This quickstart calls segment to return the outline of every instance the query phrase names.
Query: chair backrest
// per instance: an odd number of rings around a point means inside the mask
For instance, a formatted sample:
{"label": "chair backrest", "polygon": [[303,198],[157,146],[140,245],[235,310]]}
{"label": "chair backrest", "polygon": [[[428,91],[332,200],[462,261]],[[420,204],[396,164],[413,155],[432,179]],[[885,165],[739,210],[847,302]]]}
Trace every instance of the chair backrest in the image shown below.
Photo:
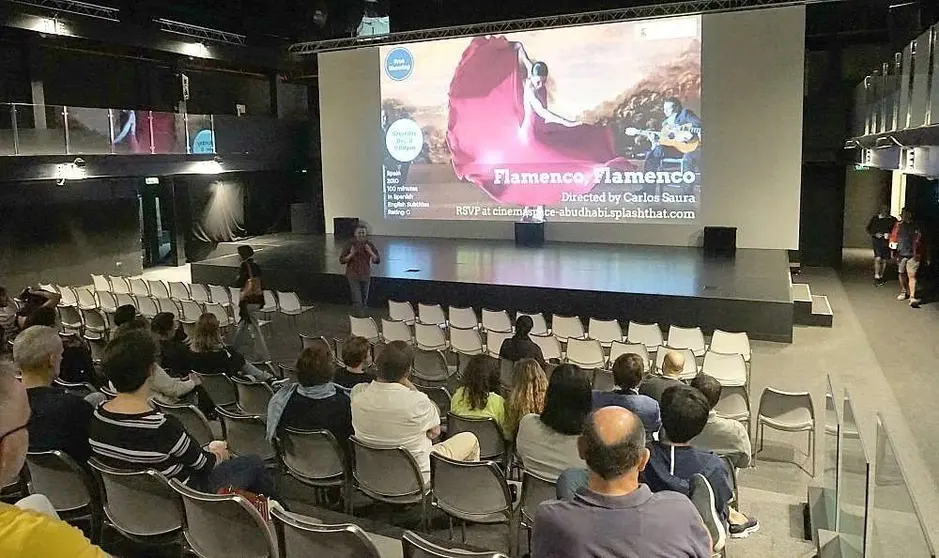
{"label": "chair backrest", "polygon": [[450,409],[452,396],[445,386],[426,386],[418,384],[415,386],[418,390],[427,395],[432,402],[438,407],[440,417],[445,422]]}
{"label": "chair backrest", "polygon": [[181,529],[183,520],[178,495],[170,486],[166,478],[155,470],[135,471],[122,471],[111,468],[92,458],[89,463],[98,478],[102,496],[103,507],[109,522],[120,532],[133,536],[144,537],[164,535]]}
{"label": "chair backrest", "polygon": [[548,335],[532,335],[529,336],[531,340],[541,348],[545,360],[558,359],[559,361],[562,357],[561,347],[558,338],[552,334]]}
{"label": "chair backrest", "polygon": [[212,302],[224,305],[231,305],[230,295],[228,289],[225,287],[217,285],[208,285],[210,295]]}
{"label": "chair backrest", "polygon": [[658,323],[647,324],[630,321],[627,327],[627,341],[630,343],[637,343],[645,345],[649,352],[655,351],[664,343],[661,329]]}
{"label": "chair backrest", "polygon": [[747,332],[727,332],[719,329],[715,329],[711,338],[710,349],[717,352],[728,354],[738,354],[742,355],[745,361],[749,362],[751,355],[751,347]]}
{"label": "chair backrest", "polygon": [[724,386],[736,386],[748,384],[747,369],[743,355],[738,353],[730,354],[721,353],[710,350],[704,356],[702,372],[715,378]]}
{"label": "chair backrest", "polygon": [[192,371],[201,381],[201,385],[209,394],[214,404],[219,407],[233,404],[237,402],[237,392],[232,382],[228,376],[224,374],[204,374]]}
{"label": "chair backrest", "polygon": [[515,363],[505,359],[500,359],[500,383],[507,394],[514,386],[514,371]]}
{"label": "chair backrest", "polygon": [[296,312],[302,310],[302,306],[298,296],[295,292],[284,292],[276,291],[276,297],[281,311],[286,312]]}
{"label": "chair backrest", "polygon": [[115,298],[117,306],[131,305],[136,307],[136,302],[135,297],[128,292],[124,293],[114,293]]}
{"label": "chair backrest", "polygon": [[61,298],[60,302],[57,304],[60,306],[76,306],[78,303],[76,291],[72,287],[59,285],[51,289],[60,294]]}
{"label": "chair backrest", "polygon": [[192,283],[190,286],[190,293],[192,300],[203,304],[211,301],[210,295],[208,290],[206,286],[202,284],[196,283]]}
{"label": "chair backrest", "polygon": [[125,277],[119,276],[109,275],[108,280],[111,286],[111,292],[115,294],[130,294],[130,288]]}
{"label": "chair backrest", "polygon": [[451,347],[453,351],[469,355],[483,354],[483,343],[479,331],[475,329],[466,329],[457,327],[451,323],[450,332],[450,337]]}
{"label": "chair backrest", "polygon": [[635,343],[613,342],[611,346],[609,360],[611,366],[622,354],[637,354],[643,359],[644,369],[648,371],[650,369],[651,361],[647,347],[641,343]]}
{"label": "chair backrest", "polygon": [[87,332],[101,334],[107,331],[107,322],[105,317],[101,310],[93,309],[86,309],[82,308],[80,311],[81,317]]}
{"label": "chair backrest", "polygon": [[175,417],[182,425],[185,430],[203,447],[215,439],[210,423],[203,413],[196,406],[189,404],[168,404],[154,398],[150,402],[165,414]]}
{"label": "chair backrest", "polygon": [[75,290],[77,298],[77,305],[83,309],[88,309],[97,308],[98,303],[92,291],[86,287],[79,287]]}
{"label": "chair backrest", "polygon": [[343,453],[335,437],[327,430],[306,431],[293,429],[288,427],[283,429],[280,435],[278,447],[280,460],[290,474],[302,480],[312,484],[321,483],[336,484],[330,481],[342,480],[346,472]]}
{"label": "chair backrest", "polygon": [[80,329],[82,326],[82,320],[80,312],[76,306],[61,306],[58,308],[59,318],[63,327],[71,329]]}
{"label": "chair backrest", "polygon": [[364,530],[353,524],[342,524],[324,525],[310,518],[275,508],[270,511],[277,536],[280,558],[327,556],[331,558],[381,558],[381,554]]}
{"label": "chair backrest", "polygon": [[386,343],[394,341],[404,341],[408,343],[412,343],[412,336],[410,328],[404,320],[390,320],[382,318],[382,337]]}
{"label": "chair backrest", "polygon": [[56,377],[52,384],[63,389],[67,392],[84,398],[86,396],[96,391],[93,385],[87,382],[68,382]]}
{"label": "chair backrest", "polygon": [[148,286],[147,281],[139,277],[135,278],[128,279],[128,283],[132,294],[138,296],[150,296],[150,290]]}
{"label": "chair backrest", "polygon": [[445,457],[433,451],[430,456],[431,468],[431,482],[435,505],[449,515],[469,521],[479,518],[485,518],[494,514],[503,514],[508,522],[512,512],[512,500],[504,474],[496,463],[492,461],[469,462],[456,460]]}
{"label": "chair backrest", "polygon": [[419,321],[415,325],[415,339],[418,348],[430,350],[446,349],[446,339],[444,330],[438,326],[433,324],[427,324]]}
{"label": "chair backrest", "polygon": [[519,312],[517,316],[527,315],[533,319],[533,327],[530,334],[539,335],[545,335],[550,333],[545,317],[542,313],[531,313]]}
{"label": "chair backrest", "polygon": [[234,321],[226,309],[221,303],[209,302],[204,305],[205,311],[215,316],[218,320],[222,328],[234,325]]}
{"label": "chair backrest", "polygon": [[593,378],[593,389],[600,391],[613,391],[616,387],[614,377],[611,370],[603,368],[595,368]]}
{"label": "chair backrest", "polygon": [[277,556],[276,543],[272,530],[254,506],[242,496],[206,494],[195,490],[174,479],[170,483],[171,487],[181,495],[185,512],[183,526],[185,536],[188,543],[198,556],[232,556],[257,558]]}
{"label": "chair backrest", "polygon": [[450,306],[448,310],[448,315],[450,326],[465,329],[477,329],[479,326],[479,321],[473,308],[469,307],[466,308]]}
{"label": "chair backrest", "polygon": [[369,342],[374,343],[378,341],[380,337],[378,327],[374,319],[370,317],[364,318],[349,316],[350,324],[350,331],[352,336],[358,336],[367,339]]}
{"label": "chair backrest", "polygon": [[276,298],[273,291],[268,289],[263,289],[263,295],[264,303],[261,311],[270,312],[276,311],[279,306]]}
{"label": "chair backrest", "polygon": [[522,483],[519,508],[525,521],[530,522],[534,519],[536,509],[539,504],[545,501],[556,499],[556,482],[524,469],[522,471]]}
{"label": "chair backrest", "polygon": [[326,347],[332,356],[332,349],[327,339],[323,336],[306,335],[300,332],[299,336],[301,343],[301,349],[317,346],[318,345]]}
{"label": "chair backrest", "polygon": [[150,295],[156,298],[170,298],[170,292],[168,287],[164,281],[160,280],[147,280],[147,286],[148,286]]}
{"label": "chair backrest", "polygon": [[513,329],[513,324],[507,311],[503,310],[491,310],[483,308],[482,311],[482,327],[488,332],[495,332],[512,334]]}
{"label": "chair backrest", "polygon": [[169,312],[179,317],[180,311],[177,302],[169,298],[156,298],[155,301],[157,306],[161,312]]}
{"label": "chair backrest", "polygon": [[388,301],[389,313],[389,318],[392,320],[404,321],[409,326],[414,324],[416,320],[416,317],[414,309],[410,302],[402,302],[391,300]]}
{"label": "chair backrest", "polygon": [[562,342],[566,341],[571,338],[577,339],[581,339],[585,337],[585,333],[582,321],[579,317],[573,316],[552,315],[552,330],[554,335]]}
{"label": "chair backrest", "polygon": [[696,355],[703,355],[706,349],[703,333],[699,327],[686,328],[672,325],[669,328],[668,337],[666,342],[669,347],[680,349],[690,349]]}
{"label": "chair backrest", "polygon": [[444,353],[439,350],[426,350],[418,348],[414,350],[414,360],[412,366],[412,370],[416,379],[428,382],[446,382],[450,375],[449,368]]}
{"label": "chair backrest", "polygon": [[599,341],[595,339],[578,339],[573,337],[568,339],[567,352],[567,361],[583,368],[597,368],[604,366],[604,357],[603,350]]}
{"label": "chair backrest", "polygon": [[97,293],[98,297],[98,306],[102,311],[109,312],[115,311],[118,305],[117,299],[113,293],[106,291],[100,291]]}
{"label": "chair backrest", "polygon": [[444,548],[423,538],[419,535],[411,531],[405,531],[402,541],[403,558],[507,558],[507,556],[501,553],[488,551],[478,552],[471,552],[463,550]]}
{"label": "chair backrest", "polygon": [[230,378],[235,386],[238,400],[238,405],[242,411],[248,414],[266,416],[269,402],[273,395],[273,389],[266,383],[262,381],[242,379],[237,377]]}
{"label": "chair backrest", "polygon": [[790,422],[794,419],[798,421],[803,421],[806,414],[814,421],[814,406],[809,392],[789,392],[766,386],[761,395],[758,411],[759,415],[776,419],[779,422]]}
{"label": "chair backrest", "polygon": [[684,380],[694,378],[698,372],[697,364],[692,350],[688,348],[675,348],[667,345],[660,347],[656,354],[656,369],[661,370],[666,356],[670,351],[674,351],[682,353],[684,357],[684,366],[679,378]]}
{"label": "chair backrest", "polygon": [[205,309],[202,303],[191,300],[179,300],[178,303],[181,311],[180,320],[197,321],[204,312]]}
{"label": "chair backrest", "polygon": [[217,408],[217,412],[222,423],[225,439],[231,452],[237,455],[256,455],[266,460],[274,459],[275,455],[274,450],[266,435],[266,427],[261,415],[244,415],[228,411],[222,408]]}
{"label": "chair backrest", "polygon": [[750,414],[750,405],[748,387],[744,385],[739,386],[728,386],[722,388],[720,398],[714,409],[717,414],[723,417],[742,421],[749,420]]}
{"label": "chair backrest", "polygon": [[491,356],[497,358],[499,357],[501,348],[505,340],[513,336],[513,332],[503,332],[486,329],[486,341],[487,353]]}
{"label": "chair backrest", "polygon": [[472,432],[478,439],[480,450],[480,459],[500,459],[505,455],[506,451],[505,439],[501,429],[496,421],[491,417],[464,417],[456,415],[451,412],[448,415],[448,427],[447,432],[449,436],[462,432]]}
{"label": "chair backrest", "polygon": [[618,320],[601,320],[590,317],[588,324],[588,337],[596,340],[605,346],[609,346],[612,342],[621,342],[623,339],[623,332]]}
{"label": "chair backrest", "polygon": [[240,289],[233,287],[228,287],[229,294],[229,298],[231,302],[232,306],[237,307],[239,306],[240,298]]}
{"label": "chair backrest", "polygon": [[296,369],[292,366],[283,364],[277,364],[280,371],[280,376],[289,380],[295,383],[298,381],[297,373]]}
{"label": "chair backrest", "polygon": [[58,513],[78,510],[92,505],[97,494],[92,479],[69,455],[59,450],[37,452],[27,452],[26,461],[30,474],[29,493],[41,493],[47,497]]}
{"label": "chair backrest", "polygon": [[358,488],[374,499],[386,498],[399,500],[412,495],[416,501],[420,501],[426,491],[420,469],[413,455],[405,447],[381,447],[365,443],[352,435],[349,439],[354,455],[353,477]]}
{"label": "chair backrest", "polygon": [[178,300],[190,300],[191,296],[186,284],[182,282],[169,282],[168,284],[170,292],[170,298]]}
{"label": "chair backrest", "polygon": [[155,299],[148,296],[140,295],[134,295],[134,301],[141,315],[147,318],[153,318],[156,314],[160,312]]}
{"label": "chair backrest", "polygon": [[442,308],[439,304],[430,304],[418,303],[418,322],[425,324],[436,325],[447,325],[447,319]]}
{"label": "chair backrest", "polygon": [[105,276],[101,275],[91,274],[95,291],[100,292],[110,292],[111,288],[110,284]]}

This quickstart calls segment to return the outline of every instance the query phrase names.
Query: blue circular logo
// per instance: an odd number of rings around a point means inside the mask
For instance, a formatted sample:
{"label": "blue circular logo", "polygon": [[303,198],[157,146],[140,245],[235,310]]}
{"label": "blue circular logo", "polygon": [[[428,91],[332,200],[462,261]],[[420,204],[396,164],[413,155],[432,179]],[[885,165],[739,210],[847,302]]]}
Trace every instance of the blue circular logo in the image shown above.
{"label": "blue circular logo", "polygon": [[193,138],[191,152],[195,154],[215,153],[214,138],[211,129],[204,129],[197,132]]}
{"label": "blue circular logo", "polygon": [[407,79],[412,74],[413,70],[414,62],[412,54],[406,48],[400,47],[396,47],[389,52],[385,59],[385,70],[388,77],[395,81],[402,81]]}

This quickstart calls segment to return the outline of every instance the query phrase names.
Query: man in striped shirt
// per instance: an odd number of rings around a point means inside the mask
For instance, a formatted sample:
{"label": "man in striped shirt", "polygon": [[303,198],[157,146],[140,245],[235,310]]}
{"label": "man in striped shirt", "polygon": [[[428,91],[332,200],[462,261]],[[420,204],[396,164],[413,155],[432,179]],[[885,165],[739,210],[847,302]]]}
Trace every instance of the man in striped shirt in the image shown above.
{"label": "man in striped shirt", "polygon": [[147,330],[133,330],[114,338],[106,347],[103,361],[106,375],[118,393],[116,398],[100,406],[95,410],[90,428],[89,440],[94,457],[106,465],[120,470],[138,470],[153,469],[169,479],[176,479],[198,490],[214,493],[220,488],[233,487],[276,498],[273,481],[267,473],[261,458],[255,455],[231,458],[224,442],[212,442],[204,450],[176,418],[151,408],[148,401],[150,396],[149,381],[155,368],[157,348],[155,341]]}

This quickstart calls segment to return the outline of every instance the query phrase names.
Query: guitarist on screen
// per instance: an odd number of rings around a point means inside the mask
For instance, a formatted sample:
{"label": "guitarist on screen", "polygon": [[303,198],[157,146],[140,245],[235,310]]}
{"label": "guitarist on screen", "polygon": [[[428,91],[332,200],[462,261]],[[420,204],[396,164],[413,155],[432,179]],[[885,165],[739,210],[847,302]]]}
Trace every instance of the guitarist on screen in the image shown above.
{"label": "guitarist on screen", "polygon": [[[652,141],[653,147],[647,155],[644,164],[644,171],[660,171],[664,158],[681,158],[681,171],[697,172],[700,155],[700,145],[702,123],[701,119],[691,110],[683,107],[679,99],[672,97],[667,97],[663,103],[663,110],[666,116],[663,122],[661,132],[649,132],[637,130],[630,128],[625,132],[630,135],[641,134],[647,137]],[[678,132],[672,141],[666,141],[664,136],[670,132]],[[676,146],[662,145],[668,142]],[[650,190],[655,188],[654,184]],[[646,193],[655,193],[651,191]],[[642,190],[646,191],[647,187]]]}

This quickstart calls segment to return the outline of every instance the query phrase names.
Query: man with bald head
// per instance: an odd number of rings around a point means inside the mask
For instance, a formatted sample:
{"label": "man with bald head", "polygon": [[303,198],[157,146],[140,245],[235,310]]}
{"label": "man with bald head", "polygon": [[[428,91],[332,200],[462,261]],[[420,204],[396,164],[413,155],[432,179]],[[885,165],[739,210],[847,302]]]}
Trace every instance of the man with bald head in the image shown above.
{"label": "man with bald head", "polygon": [[652,493],[648,486],[639,482],[639,475],[649,461],[643,424],[637,416],[622,407],[602,407],[586,417],[583,434],[578,439],[578,452],[588,465],[587,486],[579,490],[570,501],[548,501],[539,506],[535,519],[531,553],[533,558],[588,556],[634,556],[671,558],[688,557],[708,558],[711,554],[711,541],[696,509],[685,495],[672,492]]}
{"label": "man with bald head", "polygon": [[[106,554],[87,540],[80,530],[64,522],[36,511],[24,509],[0,502],[0,556],[7,558],[57,558],[61,557],[80,558],[106,558]],[[14,379],[10,371],[0,369],[0,487],[15,482],[23,466],[29,442],[28,426],[30,417],[30,409],[25,389],[21,383]]]}
{"label": "man with bald head", "polygon": [[640,385],[639,394],[651,397],[661,404],[662,395],[666,389],[672,386],[681,384],[679,377],[684,369],[685,363],[685,357],[680,351],[669,350],[662,361],[661,376],[650,376]]}

